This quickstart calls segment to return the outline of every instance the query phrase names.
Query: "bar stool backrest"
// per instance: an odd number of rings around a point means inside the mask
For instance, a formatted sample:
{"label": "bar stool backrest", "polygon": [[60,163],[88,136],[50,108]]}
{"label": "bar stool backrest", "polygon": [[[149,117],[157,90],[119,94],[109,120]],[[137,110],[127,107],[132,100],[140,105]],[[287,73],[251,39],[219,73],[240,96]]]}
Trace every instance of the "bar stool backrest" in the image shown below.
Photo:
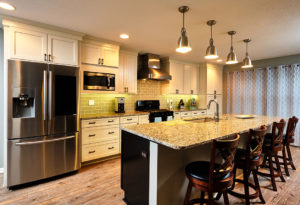
{"label": "bar stool backrest", "polygon": [[284,140],[284,143],[293,143],[294,141],[293,137],[295,132],[295,129],[299,119],[297,117],[293,116],[292,118],[289,118],[286,132],[286,136]]}
{"label": "bar stool backrest", "polygon": [[284,132],[285,125],[286,123],[284,119],[281,119],[279,123],[275,122],[273,122],[272,129],[272,145],[271,150],[273,150],[275,146],[280,145],[282,144],[283,130]]}
{"label": "bar stool backrest", "polygon": [[253,160],[260,158],[262,151],[264,139],[265,136],[267,131],[267,127],[263,125],[258,129],[255,130],[251,129],[249,130],[248,135],[247,143],[246,148],[246,161]]}
{"label": "bar stool backrest", "polygon": [[[236,151],[239,141],[240,135],[236,134],[230,139],[218,140],[214,140],[212,143],[211,151],[210,166],[210,173],[209,180],[213,180],[215,178],[221,178],[227,175],[233,171],[234,165],[234,160]],[[222,159],[222,163],[216,164],[216,157],[218,157],[218,156]]]}

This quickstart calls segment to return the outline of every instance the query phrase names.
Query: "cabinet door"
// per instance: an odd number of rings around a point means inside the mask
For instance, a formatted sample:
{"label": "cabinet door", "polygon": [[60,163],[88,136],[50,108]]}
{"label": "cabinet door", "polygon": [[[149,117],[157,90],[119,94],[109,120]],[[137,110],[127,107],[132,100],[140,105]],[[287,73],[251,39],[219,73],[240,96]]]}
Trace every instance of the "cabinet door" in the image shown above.
{"label": "cabinet door", "polygon": [[48,54],[52,56],[49,56],[49,61],[55,64],[73,65],[77,66],[78,64],[78,41],[73,39],[70,39],[58,36],[50,35],[48,35]]}
{"label": "cabinet door", "polygon": [[195,65],[190,65],[190,74],[191,78],[190,76],[191,88],[191,93],[189,94],[193,94],[197,95],[198,93],[198,85],[199,81],[198,76],[199,78],[199,71],[198,73],[199,68]]}
{"label": "cabinet door", "polygon": [[119,58],[119,67],[118,71],[116,84],[118,93],[125,93],[126,89],[125,88],[125,84],[124,86],[125,82],[124,83],[125,75],[125,70],[126,62],[125,55],[120,53]]}
{"label": "cabinet door", "polygon": [[191,67],[187,65],[184,65],[184,70],[183,74],[184,76],[183,89],[183,93],[186,94],[190,94],[192,93],[191,88],[191,83],[192,85],[191,80],[192,82],[191,75]]}
{"label": "cabinet door", "polygon": [[126,55],[125,71],[125,75],[123,76],[125,77],[124,82],[124,86],[127,87],[127,92],[129,93],[133,93],[133,94],[137,93],[137,56],[133,55]]}
{"label": "cabinet door", "polygon": [[102,65],[113,67],[119,67],[119,49],[108,47],[102,47],[101,54],[102,54],[101,57],[103,59],[103,63]]}
{"label": "cabinet door", "polygon": [[207,67],[207,94],[213,94],[215,90],[216,92],[217,90],[217,94],[222,94],[222,85],[223,73],[222,69],[217,68],[210,65],[210,66]]}
{"label": "cabinet door", "polygon": [[182,94],[183,92],[183,76],[184,64],[179,62],[170,62],[170,75],[172,76],[172,80],[170,80],[170,91],[168,91],[172,94]]}
{"label": "cabinet door", "polygon": [[96,45],[86,43],[82,43],[81,48],[81,62],[83,63],[90,64],[94,64],[98,66],[101,53],[101,47]]}
{"label": "cabinet door", "polygon": [[29,30],[17,28],[11,28],[10,45],[10,57],[12,58],[26,60],[32,61],[45,62],[45,56],[47,53],[47,34],[45,33]]}

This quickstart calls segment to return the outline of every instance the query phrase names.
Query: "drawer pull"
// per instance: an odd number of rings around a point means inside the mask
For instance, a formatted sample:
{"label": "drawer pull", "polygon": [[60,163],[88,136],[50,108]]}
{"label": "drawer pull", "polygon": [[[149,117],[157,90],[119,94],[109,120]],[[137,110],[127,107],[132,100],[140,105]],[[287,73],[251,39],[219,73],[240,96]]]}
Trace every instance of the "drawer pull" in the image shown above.
{"label": "drawer pull", "polygon": [[113,147],[108,147],[109,150],[114,149],[114,145]]}
{"label": "drawer pull", "polygon": [[115,132],[113,130],[112,132],[108,132],[108,134],[114,134]]}
{"label": "drawer pull", "polygon": [[128,118],[127,121],[131,121],[132,119],[133,118]]}
{"label": "drawer pull", "polygon": [[96,122],[89,122],[89,124],[96,124]]}
{"label": "drawer pull", "polygon": [[89,154],[95,153],[95,150],[91,151],[89,151]]}
{"label": "drawer pull", "polygon": [[94,134],[90,134],[89,137],[95,137],[97,135]]}
{"label": "drawer pull", "polygon": [[109,120],[106,122],[110,123],[115,121],[114,120]]}

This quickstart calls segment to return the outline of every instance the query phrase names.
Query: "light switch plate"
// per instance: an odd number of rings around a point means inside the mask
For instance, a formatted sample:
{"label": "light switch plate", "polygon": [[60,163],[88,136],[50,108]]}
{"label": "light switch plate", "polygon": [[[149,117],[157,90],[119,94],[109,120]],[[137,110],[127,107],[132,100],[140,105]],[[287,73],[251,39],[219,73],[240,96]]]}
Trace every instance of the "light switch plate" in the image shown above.
{"label": "light switch plate", "polygon": [[89,104],[90,106],[94,106],[95,105],[95,101],[93,100],[89,100]]}

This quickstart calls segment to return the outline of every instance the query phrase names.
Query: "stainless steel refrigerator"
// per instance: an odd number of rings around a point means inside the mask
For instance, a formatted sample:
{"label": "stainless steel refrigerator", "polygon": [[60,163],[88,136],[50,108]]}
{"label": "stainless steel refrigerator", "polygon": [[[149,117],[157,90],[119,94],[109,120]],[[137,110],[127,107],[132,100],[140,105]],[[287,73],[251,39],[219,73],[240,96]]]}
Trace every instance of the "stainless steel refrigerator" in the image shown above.
{"label": "stainless steel refrigerator", "polygon": [[34,181],[58,175],[76,170],[80,168],[78,131],[79,125],[78,119],[79,68],[66,66],[10,60],[8,62],[8,132],[7,155],[7,186],[9,187]]}

